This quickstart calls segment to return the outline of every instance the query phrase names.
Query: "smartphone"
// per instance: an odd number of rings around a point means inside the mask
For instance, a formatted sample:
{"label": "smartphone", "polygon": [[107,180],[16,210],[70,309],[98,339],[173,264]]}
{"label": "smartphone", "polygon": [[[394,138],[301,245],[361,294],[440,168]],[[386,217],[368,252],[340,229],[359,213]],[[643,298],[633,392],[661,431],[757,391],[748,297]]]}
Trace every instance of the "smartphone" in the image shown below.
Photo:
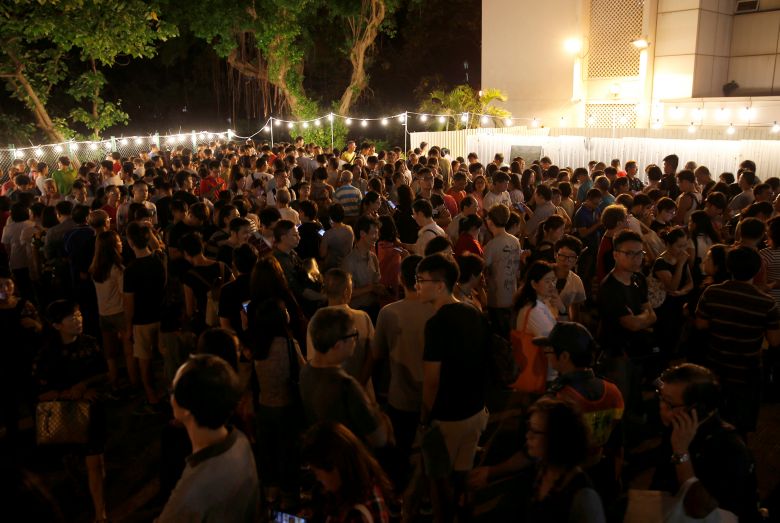
{"label": "smartphone", "polygon": [[276,523],[306,523],[306,519],[298,516],[282,512],[275,512],[273,521]]}
{"label": "smartphone", "polygon": [[249,300],[242,303],[242,307],[245,313],[248,313],[248,308],[251,301],[250,302]]}
{"label": "smartphone", "polygon": [[390,208],[394,210],[396,209],[396,205],[392,202],[393,201],[387,200],[387,203]]}
{"label": "smartphone", "polygon": [[318,233],[321,237],[324,236],[324,235],[326,231],[324,229],[320,229],[319,231],[318,229]]}

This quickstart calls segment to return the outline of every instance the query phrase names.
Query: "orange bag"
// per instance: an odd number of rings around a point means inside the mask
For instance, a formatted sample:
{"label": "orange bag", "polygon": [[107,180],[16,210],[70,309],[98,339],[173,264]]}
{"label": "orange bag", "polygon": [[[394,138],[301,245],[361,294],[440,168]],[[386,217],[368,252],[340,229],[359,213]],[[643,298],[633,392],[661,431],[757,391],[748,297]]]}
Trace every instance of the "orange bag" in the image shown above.
{"label": "orange bag", "polygon": [[530,393],[543,394],[546,389],[547,367],[547,360],[541,348],[533,343],[534,336],[526,330],[531,309],[529,308],[525,315],[522,330],[512,330],[510,334],[513,355],[519,369],[520,373],[516,381],[511,385],[511,389]]}

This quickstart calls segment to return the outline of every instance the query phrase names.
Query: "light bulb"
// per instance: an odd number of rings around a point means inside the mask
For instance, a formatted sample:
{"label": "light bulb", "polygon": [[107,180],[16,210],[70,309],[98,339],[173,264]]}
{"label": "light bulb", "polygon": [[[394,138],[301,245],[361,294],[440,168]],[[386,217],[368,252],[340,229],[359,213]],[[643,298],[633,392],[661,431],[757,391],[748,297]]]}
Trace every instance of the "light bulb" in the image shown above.
{"label": "light bulb", "polygon": [[14,156],[16,159],[20,159],[24,157],[24,152],[20,150],[16,150],[15,149]]}
{"label": "light bulb", "polygon": [[364,127],[366,127],[368,125],[368,121],[364,119],[361,122],[361,126]]}
{"label": "light bulb", "polygon": [[207,137],[207,133],[205,132],[201,132],[201,137],[205,139]]}
{"label": "light bulb", "polygon": [[696,108],[692,110],[692,116],[695,121],[699,121],[702,120],[704,114],[703,109],[699,108]]}
{"label": "light bulb", "polygon": [[[208,140],[212,140],[214,139],[214,135],[213,133],[209,133],[208,136]],[[279,125],[281,124],[279,123],[278,123]]]}
{"label": "light bulb", "polygon": [[468,122],[468,113],[463,113],[461,116],[461,122],[466,123]]}
{"label": "light bulb", "polygon": [[64,152],[63,151],[63,147],[60,145],[56,145],[54,148],[55,152],[60,153]]}
{"label": "light bulb", "polygon": [[480,119],[480,123],[483,125],[485,125],[488,123],[489,119],[487,116],[483,115]]}
{"label": "light bulb", "polygon": [[287,127],[289,128],[287,129],[292,129],[294,125],[293,122],[288,122]]}
{"label": "light bulb", "polygon": [[445,123],[446,121],[446,117],[444,116],[439,116],[438,119],[439,123]]}
{"label": "light bulb", "polygon": [[77,143],[72,143],[71,146],[71,150],[73,151],[77,151],[79,148],[79,144]]}
{"label": "light bulb", "polygon": [[730,124],[726,131],[728,133],[726,134],[732,135],[734,134],[736,129],[735,128],[733,125],[734,124]]}
{"label": "light bulb", "polygon": [[505,118],[504,121],[505,126],[511,126],[513,122],[511,118]]}
{"label": "light bulb", "polygon": [[321,122],[318,118],[318,120],[315,120],[314,123],[316,127],[320,127],[321,126]]}
{"label": "light bulb", "polygon": [[771,129],[771,130],[772,133],[776,133],[780,131],[780,125],[778,125],[777,121],[775,121]]}
{"label": "light bulb", "polygon": [[39,157],[42,156],[44,152],[43,152],[42,148],[36,148],[35,151],[35,156]]}
{"label": "light bulb", "polygon": [[588,125],[592,126],[595,125],[596,121],[596,119],[594,116],[590,115],[589,115],[587,119],[587,121]]}
{"label": "light bulb", "polygon": [[681,118],[682,116],[682,110],[677,106],[673,107],[675,108],[670,109],[670,117],[673,119],[677,120]]}
{"label": "light bulb", "polygon": [[400,115],[399,116],[399,120],[401,123],[405,123],[406,119],[406,115],[404,114]]}
{"label": "light bulb", "polygon": [[537,128],[539,124],[539,121],[534,117],[531,123],[532,127]]}
{"label": "light bulb", "polygon": [[716,118],[720,121],[724,121],[727,119],[729,115],[729,111],[725,108],[721,107],[716,114]]}
{"label": "light bulb", "polygon": [[309,127],[309,123],[307,122],[303,122],[303,128],[307,128]]}
{"label": "light bulb", "polygon": [[388,123],[388,119],[386,118],[382,118],[381,123],[382,126],[386,126]]}
{"label": "light bulb", "polygon": [[621,125],[627,125],[628,122],[628,118],[625,116],[621,116],[620,118],[619,116],[618,123]]}
{"label": "light bulb", "polygon": [[654,129],[661,129],[662,125],[662,122],[659,120],[661,119],[657,119],[653,122],[652,127]]}
{"label": "light bulb", "polygon": [[426,122],[428,118],[429,117],[425,114],[424,114],[420,116],[420,120],[423,122]]}
{"label": "light bulb", "polygon": [[334,118],[332,113],[328,115],[328,119],[331,123],[332,122]]}
{"label": "light bulb", "polygon": [[122,146],[124,146],[128,145],[129,141],[127,138],[123,138],[120,143],[121,143]]}
{"label": "light bulb", "polygon": [[135,138],[134,143],[136,145],[142,145],[143,141],[141,138]]}
{"label": "light bulb", "polygon": [[352,122],[352,119],[350,118],[346,118],[345,123],[345,125],[350,126]]}
{"label": "light bulb", "polygon": [[693,122],[692,121],[688,128],[688,132],[692,134],[695,133],[696,129]]}
{"label": "light bulb", "polygon": [[283,122],[279,120],[275,120],[275,123],[277,127],[281,126],[283,123]]}
{"label": "light bulb", "polygon": [[266,127],[265,125],[263,129],[264,131],[265,132],[270,132],[270,126],[266,125]]}

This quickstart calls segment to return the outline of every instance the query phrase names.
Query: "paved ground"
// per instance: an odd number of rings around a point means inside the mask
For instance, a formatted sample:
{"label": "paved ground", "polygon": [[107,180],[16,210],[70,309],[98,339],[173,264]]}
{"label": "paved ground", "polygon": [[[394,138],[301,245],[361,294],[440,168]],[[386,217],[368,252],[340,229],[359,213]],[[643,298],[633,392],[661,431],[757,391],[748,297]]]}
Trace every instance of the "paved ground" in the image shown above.
{"label": "paved ground", "polygon": [[[167,418],[165,414],[153,415],[133,415],[141,400],[112,403],[109,418],[110,435],[106,452],[106,495],[111,521],[125,523],[138,523],[152,521],[159,513],[165,500],[158,497],[159,481],[160,435]],[[64,458],[57,453],[37,449],[30,443],[12,456],[22,463],[22,476],[9,476],[11,490],[0,484],[0,492],[16,497],[10,501],[26,508],[26,515],[6,521],[64,521],[76,523],[86,523],[92,520],[90,500],[83,463],[79,460]],[[762,498],[766,498],[776,492],[780,481],[780,402],[762,406],[758,433],[748,442],[756,457],[759,483]],[[491,415],[494,429],[503,418],[507,420],[492,442],[490,462],[506,454],[515,446],[519,427],[514,415],[515,411],[511,408]],[[638,473],[634,479],[634,485],[639,485],[647,479]],[[27,436],[31,438],[31,419],[25,422]],[[61,518],[48,508],[52,506],[59,507]]]}

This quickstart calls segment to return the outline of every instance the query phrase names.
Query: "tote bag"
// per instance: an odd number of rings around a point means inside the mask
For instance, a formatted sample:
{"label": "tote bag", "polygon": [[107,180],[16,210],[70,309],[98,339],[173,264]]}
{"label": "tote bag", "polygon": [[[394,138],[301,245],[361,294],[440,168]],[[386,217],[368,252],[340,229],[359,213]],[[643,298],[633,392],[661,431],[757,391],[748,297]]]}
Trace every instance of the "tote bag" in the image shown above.
{"label": "tote bag", "polygon": [[511,388],[518,391],[540,394],[544,393],[546,388],[547,368],[547,360],[541,348],[533,343],[534,336],[526,330],[531,309],[530,307],[524,316],[522,330],[513,330],[510,334],[513,355],[519,369],[519,375],[516,381],[512,384]]}

